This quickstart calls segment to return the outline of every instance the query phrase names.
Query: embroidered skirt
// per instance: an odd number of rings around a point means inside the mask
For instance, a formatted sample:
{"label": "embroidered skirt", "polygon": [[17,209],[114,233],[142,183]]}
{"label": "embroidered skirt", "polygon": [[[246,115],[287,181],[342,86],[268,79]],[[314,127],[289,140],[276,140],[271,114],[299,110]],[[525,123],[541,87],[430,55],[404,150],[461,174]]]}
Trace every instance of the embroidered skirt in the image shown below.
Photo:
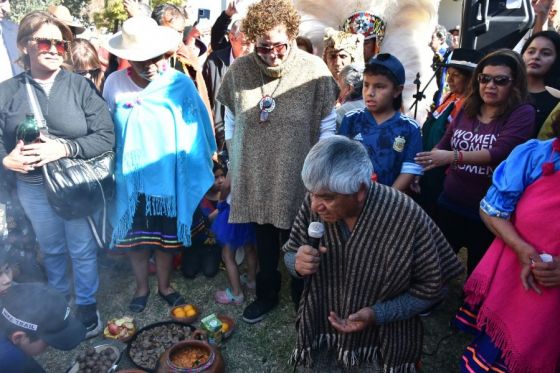
{"label": "embroidered skirt", "polygon": [[146,206],[144,195],[140,195],[137,204],[135,214],[133,220],[132,227],[123,240],[118,241],[114,248],[115,251],[126,252],[136,250],[160,250],[173,252],[177,252],[183,249],[182,243],[178,240],[177,233],[177,223],[176,218],[158,215],[153,215],[145,216]]}
{"label": "embroidered skirt", "polygon": [[455,316],[454,323],[459,329],[467,333],[475,335],[475,339],[467,346],[460,360],[461,372],[476,373],[505,373],[509,372],[502,356],[502,351],[494,344],[490,338],[484,331],[477,328],[476,323],[478,310],[467,305],[463,305],[459,310]]}

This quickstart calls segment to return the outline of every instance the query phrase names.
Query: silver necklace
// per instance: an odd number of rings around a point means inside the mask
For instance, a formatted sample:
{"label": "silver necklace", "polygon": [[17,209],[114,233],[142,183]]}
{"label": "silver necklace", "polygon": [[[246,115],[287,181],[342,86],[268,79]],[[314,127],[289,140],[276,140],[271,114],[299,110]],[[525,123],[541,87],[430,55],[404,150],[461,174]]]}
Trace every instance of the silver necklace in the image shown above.
{"label": "silver necklace", "polygon": [[279,87],[283,76],[278,79],[278,82],[271,94],[264,94],[264,85],[265,85],[263,76],[262,71],[259,70],[260,75],[262,84],[261,87],[261,93],[262,97],[258,105],[260,111],[259,120],[259,124],[263,124],[269,121],[269,113],[273,112],[276,106],[276,102],[273,96]]}

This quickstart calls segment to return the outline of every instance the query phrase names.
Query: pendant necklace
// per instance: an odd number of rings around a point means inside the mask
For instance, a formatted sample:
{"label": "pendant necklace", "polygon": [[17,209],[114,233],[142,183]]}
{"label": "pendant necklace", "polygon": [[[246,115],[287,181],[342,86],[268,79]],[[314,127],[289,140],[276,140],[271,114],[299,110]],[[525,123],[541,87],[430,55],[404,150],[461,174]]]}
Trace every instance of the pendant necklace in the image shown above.
{"label": "pendant necklace", "polygon": [[478,133],[480,129],[481,125],[483,125],[483,123],[477,116],[475,125],[473,125],[473,133],[478,134]]}
{"label": "pendant necklace", "polygon": [[262,84],[261,87],[261,91],[262,97],[258,105],[260,111],[259,120],[259,124],[263,124],[267,122],[269,118],[269,114],[274,110],[276,106],[276,102],[273,96],[277,90],[280,85],[281,81],[283,77],[280,77],[276,86],[273,91],[270,95],[264,93],[264,80],[263,76],[262,71],[259,70]]}
{"label": "pendant necklace", "polygon": [[473,131],[475,134],[479,132],[479,129],[481,125],[481,123],[479,119],[477,119],[476,126],[475,125]]}

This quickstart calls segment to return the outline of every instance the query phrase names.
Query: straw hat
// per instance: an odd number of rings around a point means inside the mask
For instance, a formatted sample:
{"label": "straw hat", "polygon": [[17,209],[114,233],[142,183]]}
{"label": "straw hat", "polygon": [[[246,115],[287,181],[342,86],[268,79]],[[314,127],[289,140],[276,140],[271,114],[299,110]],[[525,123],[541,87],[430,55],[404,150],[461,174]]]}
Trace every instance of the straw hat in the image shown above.
{"label": "straw hat", "polygon": [[171,51],[175,52],[181,41],[181,35],[176,31],[171,28],[163,26],[159,26],[154,19],[144,16],[135,16],[127,20],[123,23],[122,30],[116,33],[108,39],[105,47],[111,53],[121,58],[132,61],[145,61],[164,54]]}
{"label": "straw hat", "polygon": [[75,34],[80,34],[84,32],[86,28],[82,24],[74,19],[70,12],[68,8],[62,5],[55,5],[53,4],[48,7],[48,12],[56,18],[67,26],[70,27]]}

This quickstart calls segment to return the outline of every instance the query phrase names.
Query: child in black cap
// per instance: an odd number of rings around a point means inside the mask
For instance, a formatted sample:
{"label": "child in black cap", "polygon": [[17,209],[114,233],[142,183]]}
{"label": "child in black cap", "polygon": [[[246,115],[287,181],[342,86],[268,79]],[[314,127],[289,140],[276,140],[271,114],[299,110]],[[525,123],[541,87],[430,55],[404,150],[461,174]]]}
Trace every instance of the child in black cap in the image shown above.
{"label": "child in black cap", "polygon": [[42,368],[32,357],[40,354],[49,346],[62,350],[70,350],[74,348],[84,339],[86,330],[82,323],[70,316],[70,309],[63,294],[47,285],[37,283],[13,284],[0,299],[0,372],[6,373],[17,372],[45,372]]}

